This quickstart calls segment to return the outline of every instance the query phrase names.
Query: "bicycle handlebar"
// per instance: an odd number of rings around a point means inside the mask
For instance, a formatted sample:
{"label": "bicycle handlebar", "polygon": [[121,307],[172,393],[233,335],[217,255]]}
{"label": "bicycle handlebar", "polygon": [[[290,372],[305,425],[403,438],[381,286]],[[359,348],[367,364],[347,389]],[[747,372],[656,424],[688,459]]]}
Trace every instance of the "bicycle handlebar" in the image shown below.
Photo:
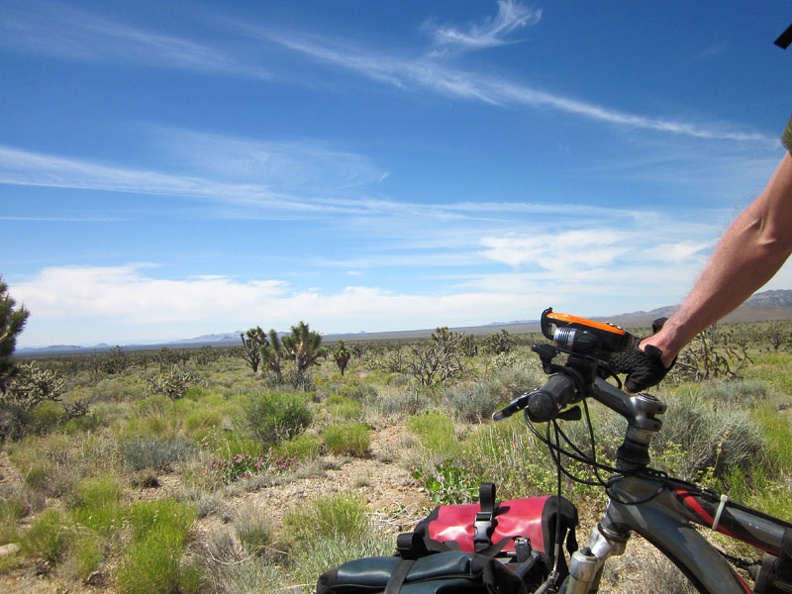
{"label": "bicycle handlebar", "polygon": [[550,421],[556,418],[561,410],[573,402],[576,395],[574,381],[568,376],[561,373],[551,375],[542,387],[523,394],[501,409],[492,414],[492,418],[496,421],[501,421],[524,409],[533,422],[541,423]]}
{"label": "bicycle handlebar", "polygon": [[533,391],[529,395],[527,409],[527,413],[531,421],[541,423],[551,421],[557,417],[559,412],[575,401],[577,393],[575,384],[572,378],[561,373],[551,374],[543,387]]}

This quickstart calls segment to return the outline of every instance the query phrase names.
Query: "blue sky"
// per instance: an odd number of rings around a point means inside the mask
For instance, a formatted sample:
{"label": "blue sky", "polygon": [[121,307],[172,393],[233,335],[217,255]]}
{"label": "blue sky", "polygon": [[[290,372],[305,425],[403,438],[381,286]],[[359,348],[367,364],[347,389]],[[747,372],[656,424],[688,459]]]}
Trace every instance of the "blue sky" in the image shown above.
{"label": "blue sky", "polygon": [[[0,0],[0,275],[32,314],[17,346],[120,344],[176,339],[261,326],[285,331],[302,319],[321,333],[397,330],[536,319],[546,306],[585,316],[612,315],[678,303],[691,285],[724,227],[760,190],[782,155],[779,135],[792,110],[792,54],[771,43],[792,21],[792,3],[785,1],[618,2],[458,0],[411,2],[309,0],[140,2]],[[792,273],[787,266],[766,288],[792,288]]]}

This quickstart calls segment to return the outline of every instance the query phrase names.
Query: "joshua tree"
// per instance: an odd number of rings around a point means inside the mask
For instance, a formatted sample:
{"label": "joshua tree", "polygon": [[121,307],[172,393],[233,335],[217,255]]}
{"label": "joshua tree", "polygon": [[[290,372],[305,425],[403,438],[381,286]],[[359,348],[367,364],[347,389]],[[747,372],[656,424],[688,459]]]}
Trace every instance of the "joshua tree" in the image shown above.
{"label": "joshua tree", "polygon": [[318,360],[326,356],[327,352],[325,348],[321,347],[322,338],[320,334],[310,330],[309,325],[302,321],[298,325],[292,326],[290,334],[283,337],[282,341],[284,350],[293,363],[297,373],[303,373],[312,365],[318,364]]}
{"label": "joshua tree", "polygon": [[258,325],[256,328],[251,328],[245,333],[240,335],[243,346],[242,356],[251,368],[254,374],[257,372],[262,360],[261,347],[267,343],[267,339],[265,333]]}
{"label": "joshua tree", "polygon": [[281,368],[281,362],[284,357],[284,346],[275,330],[271,329],[261,345],[260,350],[262,361],[266,366],[268,372],[274,377],[277,382],[282,382],[283,378]]}
{"label": "joshua tree", "polygon": [[346,347],[343,340],[340,340],[338,344],[332,353],[332,355],[343,377],[345,370],[352,355],[352,352],[348,349]]}

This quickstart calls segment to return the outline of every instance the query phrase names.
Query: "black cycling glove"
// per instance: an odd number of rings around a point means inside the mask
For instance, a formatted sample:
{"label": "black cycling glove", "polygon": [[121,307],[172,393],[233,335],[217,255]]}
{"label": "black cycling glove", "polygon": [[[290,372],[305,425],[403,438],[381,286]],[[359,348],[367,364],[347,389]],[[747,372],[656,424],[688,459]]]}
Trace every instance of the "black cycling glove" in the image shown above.
{"label": "black cycling glove", "polygon": [[[646,345],[643,351],[638,348],[641,340],[637,340],[632,348],[626,351],[615,353],[610,357],[610,366],[614,373],[626,374],[625,383],[626,389],[632,393],[640,392],[659,383],[673,366],[676,358],[670,367],[666,368],[661,359],[662,351],[653,345]],[[653,322],[653,329],[655,333],[661,329],[666,319],[661,318]]]}

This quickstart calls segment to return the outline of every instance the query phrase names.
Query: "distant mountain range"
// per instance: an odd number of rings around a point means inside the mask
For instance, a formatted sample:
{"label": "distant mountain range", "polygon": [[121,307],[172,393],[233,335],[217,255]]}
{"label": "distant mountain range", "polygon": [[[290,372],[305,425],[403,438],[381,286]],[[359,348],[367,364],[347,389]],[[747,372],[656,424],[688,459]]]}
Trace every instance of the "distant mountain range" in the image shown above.
{"label": "distant mountain range", "polygon": [[[768,290],[754,295],[735,311],[724,318],[725,323],[743,323],[779,320],[792,320],[792,290]],[[193,338],[176,341],[147,344],[121,345],[126,350],[157,350],[164,347],[171,348],[196,348],[207,345],[215,347],[232,346],[240,344],[240,331],[227,333],[203,335]],[[679,306],[668,306],[648,311],[640,311],[605,317],[600,316],[594,319],[605,320],[626,328],[643,328],[651,326],[652,321],[660,317],[669,316]],[[340,340],[350,341],[373,340],[404,340],[429,336],[435,329],[418,329],[410,331],[378,332],[374,333],[361,332],[357,333],[324,335],[324,339],[329,342]],[[531,321],[525,320],[506,322],[494,322],[483,326],[452,328],[456,331],[477,335],[488,335],[503,329],[515,334],[539,331],[538,319]],[[38,348],[21,348],[16,350],[16,354],[20,356],[91,353],[111,350],[116,347],[104,343],[89,347],[66,345],[55,345]]]}

